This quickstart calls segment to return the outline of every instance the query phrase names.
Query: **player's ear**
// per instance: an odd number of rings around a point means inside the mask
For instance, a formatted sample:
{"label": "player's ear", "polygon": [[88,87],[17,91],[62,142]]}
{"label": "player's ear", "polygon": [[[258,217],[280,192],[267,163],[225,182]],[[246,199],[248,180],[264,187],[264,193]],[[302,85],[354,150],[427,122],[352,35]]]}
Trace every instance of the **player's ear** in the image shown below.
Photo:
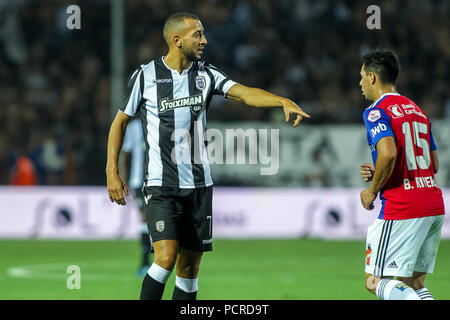
{"label": "player's ear", "polygon": [[376,74],[372,72],[369,72],[369,77],[371,86],[372,85],[374,85],[377,79],[376,76]]}
{"label": "player's ear", "polygon": [[172,38],[172,43],[173,43],[175,47],[180,48],[181,48],[182,44],[181,38],[180,35],[174,35]]}

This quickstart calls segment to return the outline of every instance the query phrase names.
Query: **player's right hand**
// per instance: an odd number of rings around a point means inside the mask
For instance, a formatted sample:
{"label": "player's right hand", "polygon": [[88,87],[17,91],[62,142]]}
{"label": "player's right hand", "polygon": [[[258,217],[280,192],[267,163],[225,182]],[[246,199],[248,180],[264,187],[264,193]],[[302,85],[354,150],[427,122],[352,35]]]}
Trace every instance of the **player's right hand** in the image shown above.
{"label": "player's right hand", "polygon": [[373,164],[365,163],[361,163],[360,166],[360,173],[364,181],[367,182],[372,180],[375,169]]}
{"label": "player's right hand", "polygon": [[293,127],[296,127],[300,123],[303,118],[303,117],[310,118],[310,115],[308,114],[300,107],[292,101],[288,99],[284,99],[282,102],[283,108],[285,115],[285,119],[287,124],[288,123],[290,119],[290,115],[292,114],[296,114],[296,118],[293,123]]}
{"label": "player's right hand", "polygon": [[111,201],[111,202],[115,202],[120,205],[125,205],[126,203],[123,193],[124,191],[127,196],[129,195],[127,186],[126,185],[122,180],[120,176],[116,173],[110,173],[108,174],[107,175],[107,184],[108,194]]}

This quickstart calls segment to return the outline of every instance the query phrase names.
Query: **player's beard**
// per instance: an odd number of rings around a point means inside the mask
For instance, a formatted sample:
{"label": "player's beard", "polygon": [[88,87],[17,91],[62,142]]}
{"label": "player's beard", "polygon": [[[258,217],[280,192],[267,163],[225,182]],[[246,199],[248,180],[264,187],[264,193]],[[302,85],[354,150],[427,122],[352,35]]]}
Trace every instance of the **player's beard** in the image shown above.
{"label": "player's beard", "polygon": [[200,57],[198,57],[196,52],[198,51],[192,50],[182,50],[183,54],[191,61],[198,61],[202,58]]}

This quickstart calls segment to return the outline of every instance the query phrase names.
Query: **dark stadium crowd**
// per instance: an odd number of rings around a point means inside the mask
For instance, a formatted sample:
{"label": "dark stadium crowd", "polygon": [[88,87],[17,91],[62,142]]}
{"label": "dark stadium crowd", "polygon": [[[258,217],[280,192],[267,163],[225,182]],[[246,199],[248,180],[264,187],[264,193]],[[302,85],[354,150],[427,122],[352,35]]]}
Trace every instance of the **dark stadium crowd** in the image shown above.
{"label": "dark stadium crowd", "polygon": [[[249,86],[262,88],[290,98],[304,108],[313,117],[304,122],[310,124],[333,123],[361,123],[362,109],[371,103],[364,101],[359,88],[361,55],[374,47],[389,47],[398,53],[402,66],[397,88],[400,93],[411,97],[433,119],[450,118],[450,99],[448,87],[450,56],[448,17],[450,6],[447,0],[377,1],[381,11],[381,29],[369,30],[367,25],[369,1],[331,0],[279,0],[275,1],[231,0],[124,0],[126,57],[124,73],[128,78],[136,67],[166,53],[161,31],[164,21],[172,12],[185,11],[199,15],[208,41],[204,59],[220,68],[234,80]],[[0,5],[0,126],[0,184],[81,185],[105,185],[106,140],[111,121],[110,58],[110,0],[1,0]],[[209,121],[282,121],[283,113],[274,109],[246,108],[235,102],[215,98],[208,114]],[[77,4],[81,10],[81,30],[68,30],[66,23],[68,5]]]}

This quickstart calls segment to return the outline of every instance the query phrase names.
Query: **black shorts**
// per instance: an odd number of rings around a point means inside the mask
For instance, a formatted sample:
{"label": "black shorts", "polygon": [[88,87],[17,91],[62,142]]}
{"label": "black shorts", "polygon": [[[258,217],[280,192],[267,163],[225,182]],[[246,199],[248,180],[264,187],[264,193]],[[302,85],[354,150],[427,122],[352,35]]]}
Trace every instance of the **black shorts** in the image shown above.
{"label": "black shorts", "polygon": [[145,187],[143,191],[146,202],[145,209],[147,220],[148,229],[153,242],[161,240],[177,240],[180,247],[188,250],[200,252],[208,251],[212,251],[212,186],[203,188],[187,189],[164,187]]}

